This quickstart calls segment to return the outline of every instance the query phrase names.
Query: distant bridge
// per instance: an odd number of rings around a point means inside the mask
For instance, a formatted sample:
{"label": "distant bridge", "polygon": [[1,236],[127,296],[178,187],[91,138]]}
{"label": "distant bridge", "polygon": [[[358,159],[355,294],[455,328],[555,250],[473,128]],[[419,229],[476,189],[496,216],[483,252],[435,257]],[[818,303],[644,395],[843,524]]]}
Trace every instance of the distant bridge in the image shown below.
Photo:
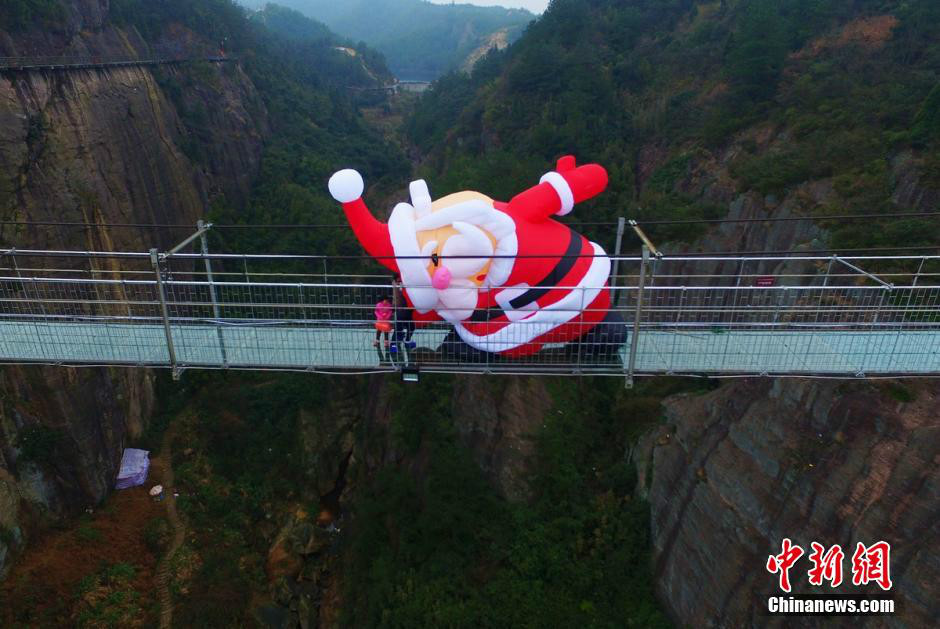
{"label": "distant bridge", "polygon": [[[374,347],[373,304],[391,292],[390,276],[347,273],[354,262],[333,257],[180,253],[180,247],[165,253],[0,250],[0,362],[79,366],[108,365],[173,368],[174,375],[191,368],[272,369],[320,372],[383,372],[418,367],[425,372],[625,376],[628,380],[641,375],[880,377],[914,375],[940,377],[940,256],[865,257],[807,256],[614,257],[611,285],[628,340],[622,345],[551,345],[527,359],[508,359],[494,354],[470,361],[456,344],[448,347],[451,325],[440,322],[416,331],[418,349],[389,356],[384,347]],[[205,236],[204,228],[186,242]]]}
{"label": "distant bridge", "polygon": [[403,91],[420,93],[425,91],[430,88],[431,82],[407,80],[403,81],[397,79],[394,83],[370,87],[346,86],[348,90],[363,92],[374,92],[379,91],[386,92],[390,94]]}
{"label": "distant bridge", "polygon": [[158,56],[145,58],[137,57],[73,56],[0,57],[0,71],[14,72],[78,70],[120,67],[170,65],[198,62],[224,63],[237,61],[233,58],[218,55],[216,56]]}

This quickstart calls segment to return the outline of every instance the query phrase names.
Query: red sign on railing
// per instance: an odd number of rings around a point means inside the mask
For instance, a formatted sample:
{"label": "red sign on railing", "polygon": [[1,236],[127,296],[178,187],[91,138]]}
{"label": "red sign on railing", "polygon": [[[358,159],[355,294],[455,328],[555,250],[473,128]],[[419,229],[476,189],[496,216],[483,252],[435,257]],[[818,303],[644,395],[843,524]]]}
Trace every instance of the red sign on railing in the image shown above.
{"label": "red sign on railing", "polygon": [[756,277],[755,285],[758,287],[771,287],[775,286],[776,282],[776,278],[773,276],[762,276],[757,278]]}

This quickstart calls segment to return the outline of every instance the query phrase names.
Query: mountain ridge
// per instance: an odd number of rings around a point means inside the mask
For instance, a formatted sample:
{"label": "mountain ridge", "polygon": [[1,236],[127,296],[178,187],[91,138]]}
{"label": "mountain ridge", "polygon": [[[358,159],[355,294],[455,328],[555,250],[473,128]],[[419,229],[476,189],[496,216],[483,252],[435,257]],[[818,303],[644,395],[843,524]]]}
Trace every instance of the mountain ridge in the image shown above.
{"label": "mountain ridge", "polygon": [[[451,69],[459,68],[495,32],[505,28],[509,42],[515,40],[536,16],[525,10],[458,4],[439,5],[420,0],[351,0],[341,3],[324,0],[279,0],[278,4],[291,8],[322,22],[336,32],[355,41],[364,41],[384,54],[392,71],[402,80],[431,80]],[[245,5],[259,10],[267,3],[262,0],[241,0]]]}

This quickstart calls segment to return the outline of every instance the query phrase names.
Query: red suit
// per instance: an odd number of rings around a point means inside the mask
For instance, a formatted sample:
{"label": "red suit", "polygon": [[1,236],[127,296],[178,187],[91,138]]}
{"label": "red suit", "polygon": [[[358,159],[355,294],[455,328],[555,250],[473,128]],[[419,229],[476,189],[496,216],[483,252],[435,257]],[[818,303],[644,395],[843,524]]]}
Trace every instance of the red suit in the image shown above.
{"label": "red suit", "polygon": [[[606,171],[596,163],[577,167],[573,156],[559,159],[556,171],[546,174],[538,185],[517,195],[507,203],[493,202],[492,208],[508,216],[516,228],[513,236],[502,239],[496,250],[496,259],[510,253],[515,258],[503,265],[498,284],[480,286],[474,316],[452,321],[456,332],[463,342],[480,351],[522,356],[538,352],[544,344],[564,344],[582,337],[608,316],[611,300],[608,285],[610,261],[603,249],[551,217],[567,215],[574,205],[604,192],[608,180]],[[418,268],[417,275],[407,273],[412,267],[430,264],[430,260],[410,261],[418,251],[414,246],[403,247],[401,233],[394,230],[403,222],[394,215],[387,226],[371,216],[363,201],[361,177],[356,183],[349,171],[341,171],[329,182],[334,198],[342,202],[345,213],[357,237],[370,254],[395,273],[401,273],[407,299],[417,310],[416,320],[426,321],[440,319],[433,307],[434,295]],[[414,199],[415,207],[430,203],[430,198]],[[424,183],[417,181],[419,194],[426,194]]]}

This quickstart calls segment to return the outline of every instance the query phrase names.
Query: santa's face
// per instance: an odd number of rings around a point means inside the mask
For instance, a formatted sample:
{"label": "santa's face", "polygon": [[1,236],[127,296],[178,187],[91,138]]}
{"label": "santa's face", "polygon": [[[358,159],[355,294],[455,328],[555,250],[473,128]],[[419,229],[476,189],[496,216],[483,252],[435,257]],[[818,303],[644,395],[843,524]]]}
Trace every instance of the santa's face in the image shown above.
{"label": "santa's face", "polygon": [[[430,211],[415,221],[416,236],[421,253],[429,258],[426,270],[437,293],[438,303],[435,309],[444,318],[451,321],[461,321],[470,317],[477,306],[480,292],[494,285],[488,282],[494,261],[494,255],[499,249],[501,242],[514,235],[514,226],[508,216],[494,209],[492,200],[481,194],[473,192],[461,192],[439,199],[431,204]],[[506,267],[505,262],[496,265]],[[503,276],[498,283],[506,281]]]}
{"label": "santa's face", "polygon": [[[447,269],[454,280],[466,280],[480,287],[485,280],[495,248],[496,238],[482,226],[466,221],[455,221],[433,229],[419,229],[416,234],[419,246],[423,252],[429,250],[440,261],[436,264],[432,261],[428,266],[428,273],[433,277],[442,267]],[[434,202],[431,207],[432,214],[453,208],[467,201],[478,200],[492,206],[492,200],[481,194],[470,192],[461,192],[444,197]],[[433,242],[433,249],[428,248]]]}

